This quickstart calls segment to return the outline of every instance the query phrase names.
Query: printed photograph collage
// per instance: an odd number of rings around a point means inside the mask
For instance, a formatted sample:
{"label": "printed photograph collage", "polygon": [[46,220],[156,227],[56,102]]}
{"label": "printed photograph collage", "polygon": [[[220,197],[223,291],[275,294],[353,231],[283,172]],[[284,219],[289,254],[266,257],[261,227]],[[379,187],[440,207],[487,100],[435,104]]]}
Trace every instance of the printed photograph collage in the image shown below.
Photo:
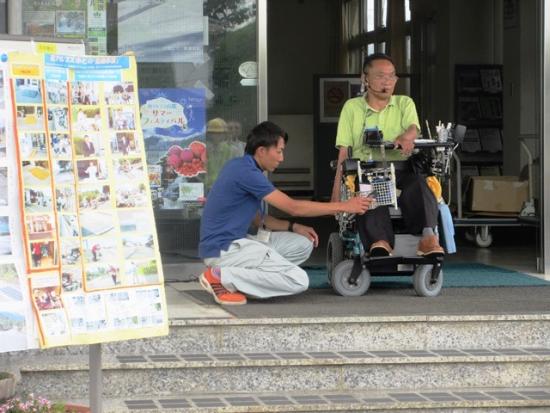
{"label": "printed photograph collage", "polygon": [[[59,338],[77,334],[89,334],[113,329],[158,326],[165,322],[161,298],[162,270],[158,257],[158,249],[150,200],[147,172],[139,129],[138,106],[135,80],[100,81],[88,75],[80,81],[77,71],[73,75],[48,77],[34,76],[23,77],[12,63],[12,87],[16,115],[15,136],[19,150],[20,176],[20,189],[23,208],[24,238],[32,300],[46,335]],[[152,299],[149,303],[138,296],[144,294]],[[146,286],[158,286],[151,289],[134,290]],[[119,79],[125,78],[119,69]]]}

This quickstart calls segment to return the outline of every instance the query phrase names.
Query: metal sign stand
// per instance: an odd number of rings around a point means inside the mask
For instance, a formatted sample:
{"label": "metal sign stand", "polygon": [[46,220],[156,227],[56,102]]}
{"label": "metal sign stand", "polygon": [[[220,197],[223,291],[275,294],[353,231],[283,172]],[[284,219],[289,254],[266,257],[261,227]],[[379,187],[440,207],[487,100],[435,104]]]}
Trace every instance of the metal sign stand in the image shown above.
{"label": "metal sign stand", "polygon": [[103,392],[102,373],[102,354],[101,343],[96,344],[89,345],[89,379],[90,387],[89,385],[90,408],[92,413],[102,413],[102,396]]}

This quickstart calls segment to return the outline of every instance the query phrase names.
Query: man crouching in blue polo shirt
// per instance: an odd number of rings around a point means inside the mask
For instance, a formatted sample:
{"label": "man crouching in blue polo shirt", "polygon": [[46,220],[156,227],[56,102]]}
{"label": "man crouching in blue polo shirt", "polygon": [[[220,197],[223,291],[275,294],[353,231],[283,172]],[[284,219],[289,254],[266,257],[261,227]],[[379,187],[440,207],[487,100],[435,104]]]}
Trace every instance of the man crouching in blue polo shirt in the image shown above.
{"label": "man crouching in blue polo shirt", "polygon": [[[201,221],[199,253],[207,267],[199,279],[201,286],[213,295],[216,302],[226,305],[240,305],[246,303],[246,296],[260,298],[297,294],[307,290],[309,282],[306,272],[297,266],[308,259],[314,246],[318,245],[318,236],[313,228],[288,220],[281,220],[266,214],[267,203],[293,216],[310,217],[336,214],[342,212],[364,214],[372,202],[371,198],[355,197],[345,202],[334,202],[326,203],[292,199],[274,187],[264,174],[265,170],[272,173],[283,160],[283,154],[288,138],[286,132],[272,122],[263,122],[253,128],[247,139],[244,156],[230,160],[225,164],[208,195]],[[251,224],[259,228],[256,236],[247,235]]]}

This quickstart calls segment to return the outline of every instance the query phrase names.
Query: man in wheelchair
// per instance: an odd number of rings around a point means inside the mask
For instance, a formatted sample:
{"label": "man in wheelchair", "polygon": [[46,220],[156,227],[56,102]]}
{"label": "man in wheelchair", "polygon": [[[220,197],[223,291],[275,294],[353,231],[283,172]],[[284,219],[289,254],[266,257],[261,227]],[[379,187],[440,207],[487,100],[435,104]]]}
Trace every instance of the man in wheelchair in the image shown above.
{"label": "man in wheelchair", "polygon": [[[353,157],[365,161],[370,161],[376,166],[383,166],[386,160],[393,162],[395,169],[395,185],[401,191],[399,202],[406,233],[422,235],[416,249],[417,256],[435,257],[444,255],[444,249],[440,246],[438,237],[435,233],[438,221],[438,206],[437,201],[424,176],[415,173],[408,158],[413,151],[420,127],[415,105],[412,99],[407,96],[393,95],[397,79],[394,65],[390,56],[379,53],[366,56],[361,77],[363,96],[350,99],[344,105],[339,120],[336,141],[336,146],[339,150],[338,160],[331,201],[341,200],[342,162],[348,158],[349,147]],[[370,257],[391,256],[394,246],[395,238],[388,206],[380,206],[357,217],[357,229],[364,248]],[[383,140],[394,144],[395,149],[384,150],[383,148],[368,145],[365,141],[369,134],[364,131],[383,131]]]}

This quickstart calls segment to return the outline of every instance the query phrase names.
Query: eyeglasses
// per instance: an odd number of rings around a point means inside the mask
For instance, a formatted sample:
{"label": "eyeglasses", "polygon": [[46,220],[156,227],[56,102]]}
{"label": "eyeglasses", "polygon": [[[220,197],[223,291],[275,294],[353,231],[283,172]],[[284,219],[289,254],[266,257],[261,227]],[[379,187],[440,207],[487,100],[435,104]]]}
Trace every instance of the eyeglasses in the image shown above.
{"label": "eyeglasses", "polygon": [[376,74],[368,75],[365,71],[364,73],[365,75],[370,76],[375,80],[378,81],[383,81],[381,80],[392,82],[396,82],[399,78],[399,77],[393,74],[392,75],[384,74]]}

